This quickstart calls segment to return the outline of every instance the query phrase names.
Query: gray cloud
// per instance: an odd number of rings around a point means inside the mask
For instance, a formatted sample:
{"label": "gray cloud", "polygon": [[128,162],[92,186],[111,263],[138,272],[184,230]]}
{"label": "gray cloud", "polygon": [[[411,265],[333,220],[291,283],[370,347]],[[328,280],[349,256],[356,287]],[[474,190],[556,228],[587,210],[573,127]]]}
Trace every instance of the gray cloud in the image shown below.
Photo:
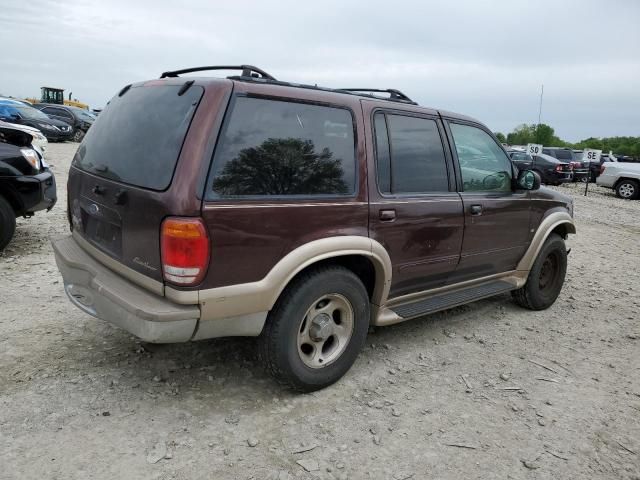
{"label": "gray cloud", "polygon": [[546,85],[542,120],[555,128],[558,135],[571,141],[590,136],[640,135],[640,93],[637,87],[640,76],[640,28],[640,3],[635,0],[499,1],[460,0],[447,2],[424,1],[366,2],[327,1],[311,3],[296,1],[230,3],[217,1],[168,2],[145,0],[138,1],[38,0],[4,0],[0,16],[0,41],[4,48],[0,61],[0,93],[18,96],[38,96],[41,85],[61,86],[92,106],[101,107],[125,83],[156,77],[164,70],[204,64],[254,63],[281,79],[333,87],[348,86],[394,87],[402,90],[422,104],[473,115],[495,130],[507,132],[521,122],[536,122],[540,84]]}

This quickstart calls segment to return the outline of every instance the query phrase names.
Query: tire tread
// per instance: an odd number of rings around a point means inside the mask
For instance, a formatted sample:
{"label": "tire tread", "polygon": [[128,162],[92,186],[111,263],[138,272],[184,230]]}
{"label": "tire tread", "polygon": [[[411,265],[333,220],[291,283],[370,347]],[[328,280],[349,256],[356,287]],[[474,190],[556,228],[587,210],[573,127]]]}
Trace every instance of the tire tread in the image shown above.
{"label": "tire tread", "polygon": [[270,312],[258,342],[258,357],[269,373],[279,385],[301,393],[317,390],[299,382],[280,366],[276,360],[279,356],[281,346],[277,340],[287,332],[283,332],[284,325],[282,321],[277,321],[290,303],[295,301],[296,293],[301,286],[319,276],[325,276],[337,273],[344,274],[352,277],[354,282],[360,283],[364,289],[359,278],[350,270],[344,267],[335,265],[327,265],[314,268],[301,274],[292,281],[285,289]]}

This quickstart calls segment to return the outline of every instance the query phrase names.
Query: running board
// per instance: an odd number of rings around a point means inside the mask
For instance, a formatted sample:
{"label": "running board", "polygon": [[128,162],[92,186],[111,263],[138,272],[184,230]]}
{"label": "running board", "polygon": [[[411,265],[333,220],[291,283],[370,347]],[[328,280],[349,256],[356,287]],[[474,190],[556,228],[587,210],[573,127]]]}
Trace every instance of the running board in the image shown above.
{"label": "running board", "polygon": [[433,296],[425,299],[418,300],[414,302],[391,307],[390,310],[403,320],[412,318],[436,312],[499,294],[514,290],[515,286],[511,283],[503,281],[494,281],[482,285]]}

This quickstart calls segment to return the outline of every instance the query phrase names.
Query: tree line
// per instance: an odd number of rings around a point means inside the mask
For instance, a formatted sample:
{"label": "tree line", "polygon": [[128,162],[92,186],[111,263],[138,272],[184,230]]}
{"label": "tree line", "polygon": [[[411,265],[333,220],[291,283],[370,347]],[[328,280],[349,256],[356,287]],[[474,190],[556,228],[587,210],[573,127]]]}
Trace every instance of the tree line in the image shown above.
{"label": "tree line", "polygon": [[640,157],[640,137],[632,137],[628,136],[620,137],[611,137],[599,138],[591,137],[576,143],[567,142],[556,136],[553,128],[545,124],[522,124],[517,127],[510,133],[505,136],[502,132],[496,132],[495,134],[499,141],[511,145],[525,145],[529,143],[541,144],[545,146],[564,147],[579,149],[589,148],[602,150],[605,154],[612,150],[614,154],[636,157]]}

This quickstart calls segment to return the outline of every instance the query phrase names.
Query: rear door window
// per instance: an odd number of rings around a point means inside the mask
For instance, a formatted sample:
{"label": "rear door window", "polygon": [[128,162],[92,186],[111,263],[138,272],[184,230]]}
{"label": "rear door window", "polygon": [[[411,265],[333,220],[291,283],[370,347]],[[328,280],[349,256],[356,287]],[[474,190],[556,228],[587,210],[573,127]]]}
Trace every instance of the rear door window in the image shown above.
{"label": "rear door window", "polygon": [[436,121],[431,119],[392,114],[377,113],[374,118],[376,141],[376,150],[378,186],[382,194],[417,194],[449,191],[448,177],[445,154],[438,127]]}
{"label": "rear door window", "polygon": [[182,85],[133,86],[121,96],[115,96],[103,111],[86,135],[74,159],[74,165],[93,174],[125,183],[154,190],[163,190],[169,187],[186,134],[199,101],[203,93],[203,87],[193,86],[181,95],[177,95]]}
{"label": "rear door window", "polygon": [[351,195],[355,192],[356,174],[354,124],[351,112],[347,109],[327,106],[250,97],[237,97],[216,148],[212,170],[212,182],[207,195],[209,199],[225,197],[255,197]]}

